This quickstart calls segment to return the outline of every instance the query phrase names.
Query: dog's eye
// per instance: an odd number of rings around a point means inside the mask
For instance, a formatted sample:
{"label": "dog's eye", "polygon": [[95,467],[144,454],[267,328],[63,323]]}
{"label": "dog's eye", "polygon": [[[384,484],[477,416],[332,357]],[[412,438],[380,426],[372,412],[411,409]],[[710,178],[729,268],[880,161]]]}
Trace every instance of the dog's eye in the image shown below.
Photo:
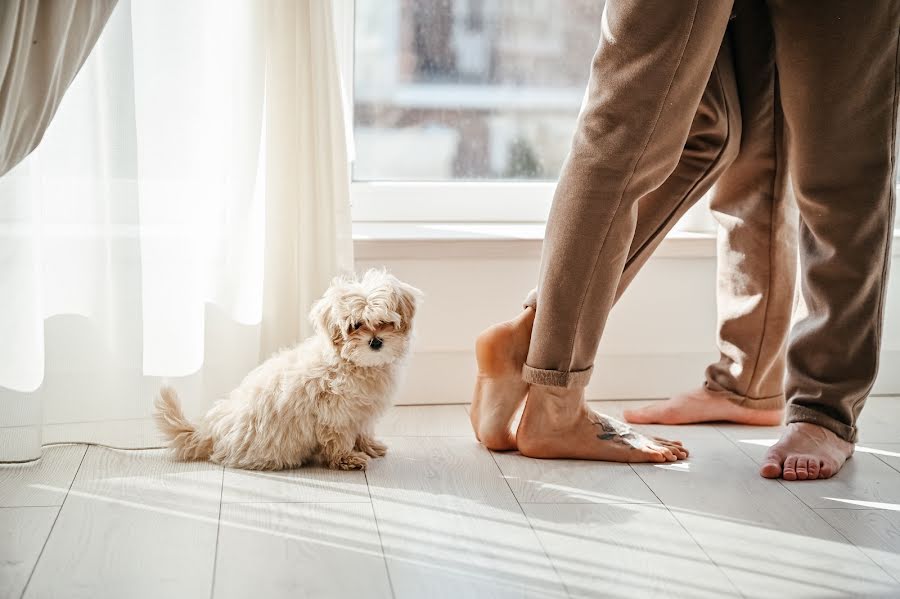
{"label": "dog's eye", "polygon": [[353,323],[351,327],[351,331],[355,331],[362,327],[362,323],[358,322],[354,323]]}

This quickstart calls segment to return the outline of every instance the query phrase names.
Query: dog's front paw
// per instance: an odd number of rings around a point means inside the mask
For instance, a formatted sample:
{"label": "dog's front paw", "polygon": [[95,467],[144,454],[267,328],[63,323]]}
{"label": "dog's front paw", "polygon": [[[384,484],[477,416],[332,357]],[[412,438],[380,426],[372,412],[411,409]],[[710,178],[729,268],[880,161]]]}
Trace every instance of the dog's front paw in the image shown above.
{"label": "dog's front paw", "polygon": [[333,459],[329,464],[329,467],[333,469],[346,470],[365,470],[369,461],[369,457],[365,453],[359,452],[353,452],[353,453]]}
{"label": "dog's front paw", "polygon": [[369,456],[375,458],[383,457],[387,452],[387,446],[379,441],[368,437],[360,437],[357,442],[357,448],[365,453]]}

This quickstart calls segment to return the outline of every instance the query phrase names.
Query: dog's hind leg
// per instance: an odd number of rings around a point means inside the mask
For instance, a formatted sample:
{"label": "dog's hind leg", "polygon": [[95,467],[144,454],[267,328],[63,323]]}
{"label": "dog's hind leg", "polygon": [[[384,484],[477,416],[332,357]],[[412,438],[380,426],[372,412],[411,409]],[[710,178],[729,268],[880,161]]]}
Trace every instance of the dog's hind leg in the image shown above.
{"label": "dog's hind leg", "polygon": [[363,452],[369,456],[374,458],[383,457],[387,451],[387,446],[381,442],[375,439],[367,433],[362,433],[356,438],[355,449]]}

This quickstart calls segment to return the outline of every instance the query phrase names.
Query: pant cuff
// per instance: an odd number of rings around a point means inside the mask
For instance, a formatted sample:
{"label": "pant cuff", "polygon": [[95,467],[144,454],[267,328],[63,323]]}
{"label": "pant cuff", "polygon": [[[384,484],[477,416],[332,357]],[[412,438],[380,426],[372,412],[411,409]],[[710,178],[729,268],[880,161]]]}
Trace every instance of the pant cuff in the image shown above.
{"label": "pant cuff", "polygon": [[537,289],[535,288],[530,291],[523,302],[523,308],[531,308],[536,310],[537,296]]}
{"label": "pant cuff", "polygon": [[808,407],[791,404],[788,404],[786,423],[803,422],[814,424],[830,430],[843,440],[852,443],[857,443],[857,427],[848,425],[835,419],[817,410]]}
{"label": "pant cuff", "polygon": [[593,367],[577,371],[564,371],[539,369],[524,365],[522,372],[522,377],[525,382],[534,385],[567,388],[585,387],[588,383],[592,373]]}
{"label": "pant cuff", "polygon": [[786,398],[784,394],[755,398],[734,393],[729,390],[724,388],[713,382],[706,381],[705,386],[710,392],[720,395],[729,401],[739,406],[751,409],[767,410],[783,408],[786,403]]}

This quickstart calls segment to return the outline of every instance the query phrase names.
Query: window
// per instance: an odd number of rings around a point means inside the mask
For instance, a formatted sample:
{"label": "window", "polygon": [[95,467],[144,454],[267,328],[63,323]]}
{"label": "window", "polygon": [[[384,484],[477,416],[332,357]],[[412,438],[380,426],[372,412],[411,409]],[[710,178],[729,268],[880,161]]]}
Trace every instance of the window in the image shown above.
{"label": "window", "polygon": [[[589,74],[590,62],[600,37],[603,0],[355,0],[345,0],[353,15],[346,33],[344,78],[352,81],[355,154],[352,193],[355,221],[499,221],[544,222],[549,208],[556,178],[568,150]],[[714,226],[703,200],[677,225],[680,230],[709,232]]]}
{"label": "window", "polygon": [[357,220],[542,221],[546,218],[556,177],[567,154],[588,77],[591,58],[598,44],[603,2],[596,0],[356,0],[353,42],[353,101],[355,159],[353,169],[354,216]]}
{"label": "window", "polygon": [[589,0],[357,0],[356,9],[354,109],[356,156],[353,179],[360,181],[423,181],[554,180],[567,153],[588,77],[590,61],[598,43],[603,2]]}

